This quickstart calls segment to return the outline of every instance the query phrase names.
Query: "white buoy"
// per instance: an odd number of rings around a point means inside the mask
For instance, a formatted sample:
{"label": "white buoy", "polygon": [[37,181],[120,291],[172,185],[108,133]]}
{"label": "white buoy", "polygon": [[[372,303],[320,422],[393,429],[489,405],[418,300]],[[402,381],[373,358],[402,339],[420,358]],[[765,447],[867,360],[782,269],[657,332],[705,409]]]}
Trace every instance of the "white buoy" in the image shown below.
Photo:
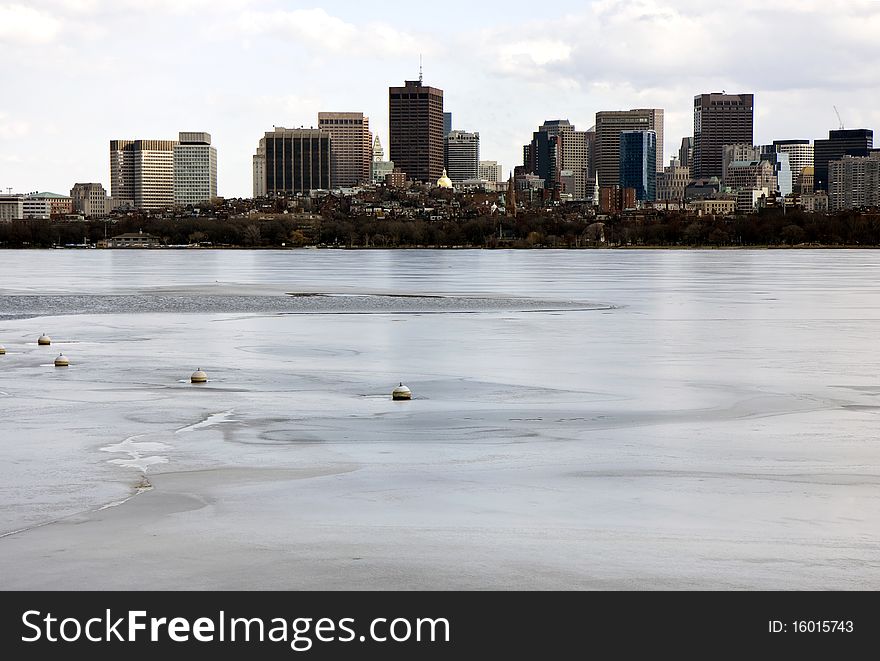
{"label": "white buoy", "polygon": [[47,346],[51,344],[51,338],[49,337],[44,333],[44,334],[40,336],[37,343],[41,346]]}
{"label": "white buoy", "polygon": [[6,350],[4,346],[2,345],[0,345],[0,355],[4,355],[6,354]]}
{"label": "white buoy", "polygon": [[200,384],[207,383],[208,379],[207,374],[199,368],[198,370],[191,375],[191,383],[196,384]]}
{"label": "white buoy", "polygon": [[396,401],[403,400],[411,400],[412,394],[409,388],[405,386],[401,383],[392,392],[392,399]]}
{"label": "white buoy", "polygon": [[69,362],[68,358],[62,354],[58,354],[60,355],[55,359],[54,363],[55,367],[68,367],[70,363]]}

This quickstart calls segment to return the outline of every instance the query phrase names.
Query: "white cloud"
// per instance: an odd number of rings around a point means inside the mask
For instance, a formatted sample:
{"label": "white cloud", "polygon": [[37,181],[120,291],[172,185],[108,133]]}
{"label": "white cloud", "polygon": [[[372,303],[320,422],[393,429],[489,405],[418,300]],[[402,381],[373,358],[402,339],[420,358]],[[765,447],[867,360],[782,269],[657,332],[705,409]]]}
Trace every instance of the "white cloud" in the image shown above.
{"label": "white cloud", "polygon": [[32,45],[46,44],[54,40],[61,29],[61,23],[48,13],[18,4],[2,4],[0,8],[0,43]]}
{"label": "white cloud", "polygon": [[209,10],[213,13],[225,10],[241,8],[253,4],[254,0],[31,0],[30,4],[40,6],[52,11],[84,16],[134,14],[168,14],[177,15],[190,14]]}
{"label": "white cloud", "polygon": [[310,48],[324,53],[375,56],[397,55],[432,52],[436,49],[430,42],[419,36],[400,31],[385,23],[378,22],[356,25],[329,14],[323,8],[313,9],[264,11],[243,11],[238,18],[235,28],[251,36],[266,34],[283,40],[291,39]]}

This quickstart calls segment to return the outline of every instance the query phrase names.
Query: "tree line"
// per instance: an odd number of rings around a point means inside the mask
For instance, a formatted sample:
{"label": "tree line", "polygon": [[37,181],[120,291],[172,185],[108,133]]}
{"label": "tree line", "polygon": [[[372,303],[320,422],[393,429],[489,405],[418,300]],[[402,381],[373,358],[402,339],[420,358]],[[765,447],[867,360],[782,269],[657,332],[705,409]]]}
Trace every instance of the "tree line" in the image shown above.
{"label": "tree line", "polygon": [[363,215],[351,217],[340,211],[330,211],[319,221],[305,222],[279,214],[263,219],[251,217],[227,218],[197,217],[164,218],[147,216],[125,217],[110,221],[60,222],[45,220],[0,222],[0,248],[45,248],[75,244],[93,244],[119,234],[142,231],[156,237],[165,246],[196,245],[207,247],[271,248],[315,246],[363,248],[427,247],[530,248],[566,248],[632,246],[661,247],[727,247],[816,245],[835,246],[880,246],[880,212],[843,212],[831,215],[811,214],[796,210],[765,209],[756,214],[726,218],[698,217],[681,212],[646,212],[639,216],[593,217],[578,211],[566,211],[565,206],[550,210],[526,210],[515,218],[497,214],[435,221],[416,218],[379,218]]}

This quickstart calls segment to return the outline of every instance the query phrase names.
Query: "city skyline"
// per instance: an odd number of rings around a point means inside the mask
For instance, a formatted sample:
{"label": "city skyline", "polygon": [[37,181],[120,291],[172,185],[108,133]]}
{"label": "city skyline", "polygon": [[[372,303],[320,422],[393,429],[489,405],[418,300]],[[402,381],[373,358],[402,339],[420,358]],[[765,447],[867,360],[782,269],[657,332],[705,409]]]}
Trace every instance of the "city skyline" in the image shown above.
{"label": "city skyline", "polygon": [[[389,145],[387,88],[418,77],[419,55],[423,55],[425,84],[444,90],[444,109],[454,113],[453,128],[481,133],[480,157],[500,162],[506,173],[521,162],[522,145],[545,120],[567,119],[583,130],[594,125],[596,111],[664,108],[666,162],[684,138],[692,134],[694,95],[711,92],[755,93],[755,144],[767,144],[775,140],[822,139],[839,126],[836,105],[847,128],[880,128],[880,110],[869,105],[880,92],[869,68],[857,63],[873,61],[880,51],[873,37],[880,22],[880,6],[871,2],[781,2],[770,8],[751,1],[738,4],[736,11],[708,8],[697,2],[559,2],[559,19],[531,19],[512,11],[501,17],[489,8],[450,3],[442,16],[395,1],[376,8],[341,2],[328,11],[306,3],[189,0],[109,3],[98,0],[37,0],[25,5],[0,2],[0,42],[5,54],[4,80],[17,92],[0,101],[0,188],[23,192],[37,189],[65,193],[77,182],[92,181],[111,187],[105,145],[121,135],[172,141],[180,130],[208,130],[219,153],[218,193],[227,197],[251,196],[253,147],[270,126],[317,127],[319,111],[363,112],[385,146]],[[805,67],[802,43],[810,43],[825,54]],[[474,27],[462,27],[454,15],[466,9]],[[772,40],[773,66],[760,65]]]}

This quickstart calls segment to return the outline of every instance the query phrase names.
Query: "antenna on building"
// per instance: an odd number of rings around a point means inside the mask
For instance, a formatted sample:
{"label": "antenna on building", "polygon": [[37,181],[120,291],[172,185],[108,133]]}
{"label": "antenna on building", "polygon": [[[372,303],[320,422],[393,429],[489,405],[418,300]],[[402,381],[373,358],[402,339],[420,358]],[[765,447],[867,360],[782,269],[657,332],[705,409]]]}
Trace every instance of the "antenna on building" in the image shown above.
{"label": "antenna on building", "polygon": [[839,121],[839,128],[840,130],[844,130],[845,126],[840,114],[836,106],[837,105],[833,106],[833,107]]}
{"label": "antenna on building", "polygon": [[420,54],[420,59],[419,76],[419,80],[420,84],[423,83],[423,73],[422,58],[422,54]]}

